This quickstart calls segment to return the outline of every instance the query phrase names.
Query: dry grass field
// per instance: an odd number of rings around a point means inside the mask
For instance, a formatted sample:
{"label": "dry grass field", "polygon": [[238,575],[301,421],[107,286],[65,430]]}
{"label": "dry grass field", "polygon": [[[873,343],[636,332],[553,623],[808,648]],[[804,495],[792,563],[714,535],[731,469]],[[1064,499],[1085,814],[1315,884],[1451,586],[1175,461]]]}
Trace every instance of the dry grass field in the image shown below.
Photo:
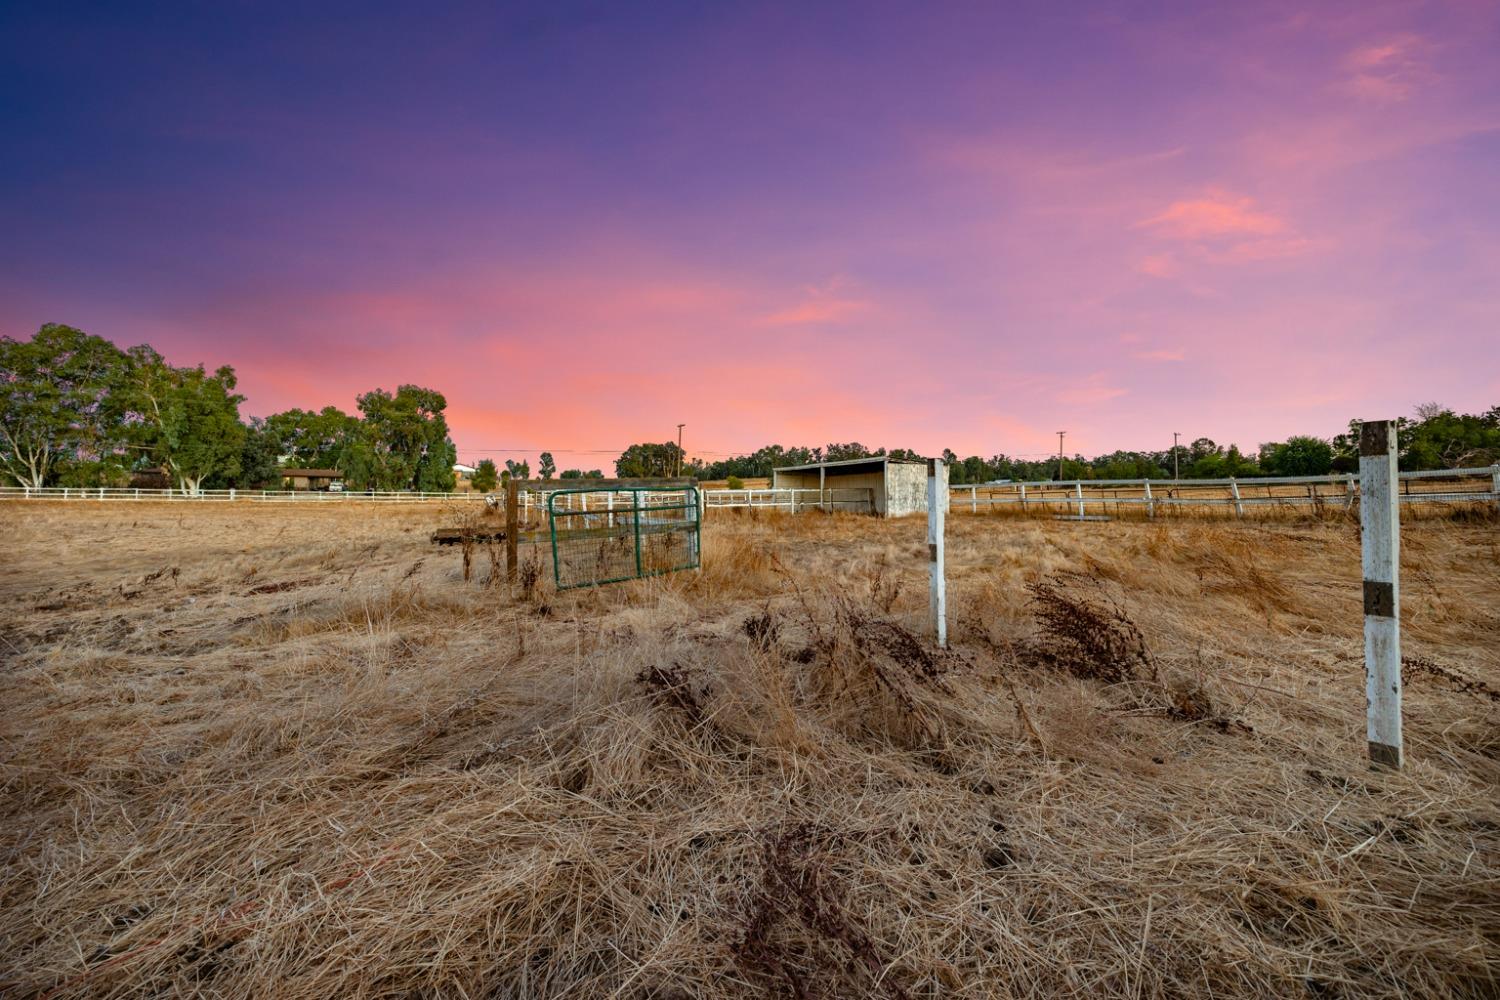
{"label": "dry grass field", "polygon": [[1493,522],[1414,521],[1402,537],[1408,770],[1376,773],[1365,763],[1358,536],[1349,520],[1076,523],[964,515],[949,523],[951,651],[937,654],[927,641],[924,522],[714,514],[704,530],[705,570],[587,592],[494,584],[483,552],[465,582],[457,550],[432,548],[426,535],[448,517],[433,508],[10,504],[0,509],[0,996],[503,997],[1500,996],[1500,531]]}

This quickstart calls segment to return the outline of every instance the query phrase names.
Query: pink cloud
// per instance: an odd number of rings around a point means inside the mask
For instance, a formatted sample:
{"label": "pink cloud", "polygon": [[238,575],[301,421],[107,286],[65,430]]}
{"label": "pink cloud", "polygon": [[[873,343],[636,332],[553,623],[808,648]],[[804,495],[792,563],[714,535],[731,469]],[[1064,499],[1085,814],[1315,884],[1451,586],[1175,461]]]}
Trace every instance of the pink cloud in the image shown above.
{"label": "pink cloud", "polygon": [[1071,405],[1091,405],[1103,403],[1127,394],[1128,390],[1108,383],[1104,374],[1094,373],[1084,377],[1075,384],[1067,386],[1056,393],[1056,401]]}
{"label": "pink cloud", "polygon": [[1214,190],[1200,198],[1176,201],[1160,214],[1141,221],[1137,226],[1150,229],[1161,237],[1189,241],[1199,241],[1248,236],[1266,236],[1280,233],[1288,227],[1282,219],[1256,208],[1254,200],[1248,197],[1237,197],[1223,191]]}
{"label": "pink cloud", "polygon": [[844,322],[870,309],[870,303],[861,300],[843,299],[813,299],[768,315],[762,320],[765,324],[775,326],[788,326]]}
{"label": "pink cloud", "polygon": [[1175,257],[1170,254],[1153,254],[1145,257],[1137,262],[1136,269],[1141,273],[1160,278],[1169,278],[1175,276],[1179,271],[1179,266]]}
{"label": "pink cloud", "polygon": [[1349,53],[1343,61],[1346,74],[1339,84],[1339,90],[1358,98],[1379,103],[1391,103],[1406,100],[1414,91],[1433,77],[1422,55],[1428,44],[1418,36],[1406,34],[1382,43],[1360,47]]}
{"label": "pink cloud", "polygon": [[1185,353],[1180,350],[1157,349],[1138,352],[1133,355],[1136,359],[1159,362],[1180,362],[1185,360]]}

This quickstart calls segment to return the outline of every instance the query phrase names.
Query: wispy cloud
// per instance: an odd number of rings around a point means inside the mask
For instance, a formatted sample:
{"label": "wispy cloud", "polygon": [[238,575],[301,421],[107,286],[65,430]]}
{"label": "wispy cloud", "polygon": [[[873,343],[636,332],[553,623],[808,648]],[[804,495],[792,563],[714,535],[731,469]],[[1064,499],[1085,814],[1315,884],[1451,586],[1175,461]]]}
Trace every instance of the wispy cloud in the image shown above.
{"label": "wispy cloud", "polygon": [[774,326],[790,326],[816,324],[842,323],[870,309],[870,303],[861,300],[847,299],[811,299],[788,308],[765,316],[762,322]]}
{"label": "wispy cloud", "polygon": [[1139,360],[1170,363],[1185,361],[1185,353],[1180,350],[1156,349],[1136,352],[1132,356]]}
{"label": "wispy cloud", "polygon": [[795,304],[775,311],[761,318],[762,323],[772,326],[793,326],[843,323],[868,312],[872,307],[872,302],[851,295],[847,290],[851,282],[843,275],[837,275],[820,285],[810,285],[802,288],[802,299]]}
{"label": "wispy cloud", "polygon": [[1418,35],[1406,34],[1379,43],[1359,47],[1348,53],[1343,60],[1344,75],[1339,84],[1339,90],[1358,98],[1380,103],[1392,103],[1406,100],[1417,89],[1432,78],[1433,74],[1425,59],[1428,43]]}
{"label": "wispy cloud", "polygon": [[[1215,264],[1238,264],[1301,255],[1315,248],[1316,242],[1296,232],[1286,219],[1258,206],[1254,199],[1219,189],[1211,189],[1203,195],[1173,202],[1163,211],[1136,224],[1136,228],[1145,230],[1158,240],[1172,242],[1195,259]],[[1180,254],[1157,251],[1137,260],[1136,269],[1142,273],[1159,278],[1175,277],[1183,269]]]}
{"label": "wispy cloud", "polygon": [[1176,257],[1168,253],[1149,255],[1140,259],[1136,265],[1136,269],[1141,273],[1160,278],[1170,278],[1179,273],[1180,267]]}
{"label": "wispy cloud", "polygon": [[1143,220],[1138,225],[1166,238],[1188,241],[1204,241],[1233,237],[1274,235],[1286,231],[1287,225],[1281,218],[1258,209],[1252,198],[1235,196],[1225,191],[1213,190],[1202,197],[1176,201],[1160,214]]}

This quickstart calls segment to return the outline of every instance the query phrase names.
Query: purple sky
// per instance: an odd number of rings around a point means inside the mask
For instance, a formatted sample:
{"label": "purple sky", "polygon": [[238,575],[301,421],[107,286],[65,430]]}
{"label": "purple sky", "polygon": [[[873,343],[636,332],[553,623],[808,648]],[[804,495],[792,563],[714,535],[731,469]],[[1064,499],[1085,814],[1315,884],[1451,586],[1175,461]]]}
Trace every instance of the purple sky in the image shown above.
{"label": "purple sky", "polygon": [[67,322],[127,345],[147,340],[177,363],[234,364],[251,413],[352,402],[357,391],[412,381],[445,391],[460,457],[529,457],[550,448],[563,466],[603,467],[628,442],[669,439],[684,421],[689,453],[712,457],[763,445],[853,440],[929,452],[1045,454],[1066,427],[1069,452],[1169,447],[1173,430],[1248,447],[1296,432],[1335,434],[1352,417],[1395,417],[1430,399],[1470,412],[1500,403],[1500,11],[1498,3],[1245,4],[571,4],[439,6],[313,5],[38,5],[0,12],[0,224],[0,333],[25,337],[44,321]]}

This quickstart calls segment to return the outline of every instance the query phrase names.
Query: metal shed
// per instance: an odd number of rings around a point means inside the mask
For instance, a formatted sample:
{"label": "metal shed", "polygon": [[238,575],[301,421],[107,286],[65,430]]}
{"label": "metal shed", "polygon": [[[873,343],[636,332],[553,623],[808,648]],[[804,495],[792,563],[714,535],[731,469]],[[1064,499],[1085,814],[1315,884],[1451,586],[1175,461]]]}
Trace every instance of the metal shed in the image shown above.
{"label": "metal shed", "polygon": [[[927,471],[925,462],[891,459],[885,456],[809,464],[773,469],[772,488],[826,490],[843,489],[870,489],[874,512],[878,516],[899,516],[927,512]],[[939,491],[946,511],[948,503],[947,471],[945,465]]]}

